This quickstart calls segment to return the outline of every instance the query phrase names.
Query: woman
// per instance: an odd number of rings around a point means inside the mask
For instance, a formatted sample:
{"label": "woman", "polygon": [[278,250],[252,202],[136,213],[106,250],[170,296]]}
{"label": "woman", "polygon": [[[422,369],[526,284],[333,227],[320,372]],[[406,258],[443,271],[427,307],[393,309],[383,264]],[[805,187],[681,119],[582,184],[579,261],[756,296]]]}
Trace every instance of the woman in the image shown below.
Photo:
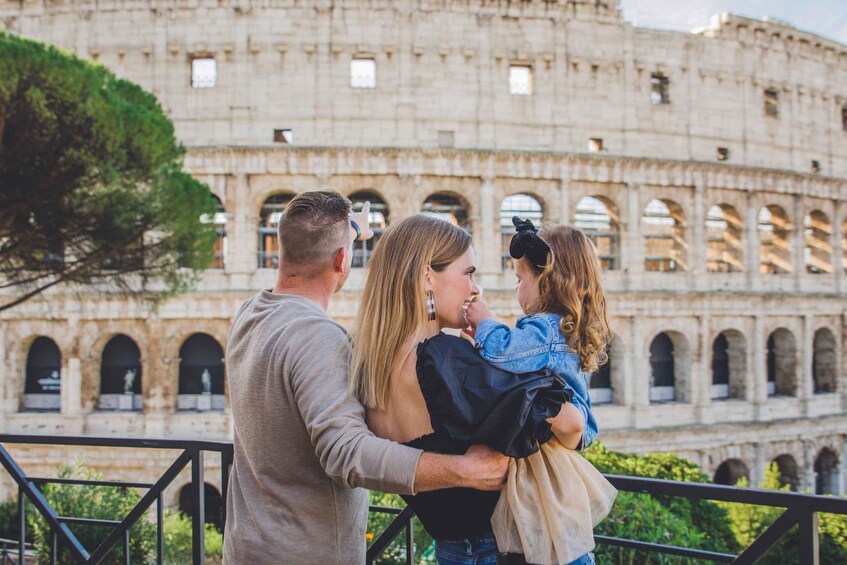
{"label": "woman", "polygon": [[[469,447],[468,443],[433,431],[431,418],[416,372],[418,345],[448,328],[460,330],[468,327],[465,309],[481,292],[474,279],[476,268],[470,234],[442,220],[417,214],[387,228],[373,254],[356,324],[351,388],[368,410],[368,425],[376,435],[428,451],[461,454]],[[497,563],[498,549],[489,524],[500,493],[458,488],[429,492],[406,498],[427,530],[436,540],[436,558],[441,565]],[[564,408],[549,421],[556,436],[563,444],[576,447],[582,434],[582,419]],[[480,357],[474,363],[486,364]]]}

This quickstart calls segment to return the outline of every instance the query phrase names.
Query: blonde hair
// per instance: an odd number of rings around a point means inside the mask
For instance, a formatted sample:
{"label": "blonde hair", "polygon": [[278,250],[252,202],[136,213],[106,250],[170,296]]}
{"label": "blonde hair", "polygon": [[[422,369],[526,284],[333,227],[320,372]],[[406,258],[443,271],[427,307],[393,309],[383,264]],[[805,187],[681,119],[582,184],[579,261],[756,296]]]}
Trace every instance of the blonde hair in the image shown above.
{"label": "blonde hair", "polygon": [[561,316],[560,329],[570,349],[579,356],[581,369],[589,374],[608,362],[607,348],[612,340],[607,310],[607,303],[600,276],[601,269],[593,242],[581,231],[569,226],[546,226],[539,231],[539,236],[550,248],[547,265],[542,268],[532,267],[539,276],[539,298],[532,305],[536,311],[555,313]]}
{"label": "blonde hair", "polygon": [[385,406],[389,385],[390,372],[397,362],[411,352],[400,350],[410,338],[420,339],[427,319],[425,300],[425,283],[427,266],[438,273],[465,253],[471,244],[471,236],[464,230],[446,221],[430,216],[419,214],[404,219],[388,227],[378,242],[369,263],[369,269],[354,330],[354,341],[350,383],[351,390],[366,407],[379,410]]}

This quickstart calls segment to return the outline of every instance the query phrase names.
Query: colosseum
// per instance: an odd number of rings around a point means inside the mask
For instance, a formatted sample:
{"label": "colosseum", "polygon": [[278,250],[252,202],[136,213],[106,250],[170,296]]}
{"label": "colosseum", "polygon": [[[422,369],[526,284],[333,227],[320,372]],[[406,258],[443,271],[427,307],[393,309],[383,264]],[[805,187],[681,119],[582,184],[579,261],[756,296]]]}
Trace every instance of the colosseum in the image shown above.
{"label": "colosseum", "polygon": [[[187,150],[186,167],[219,198],[217,257],[196,289],[154,311],[126,297],[75,289],[51,292],[0,315],[1,422],[4,432],[134,437],[232,438],[222,359],[230,323],[241,301],[275,281],[277,223],[288,199],[302,191],[328,187],[372,206],[371,221],[377,235],[389,223],[424,210],[465,226],[475,237],[481,284],[497,313],[509,321],[519,315],[506,248],[512,215],[576,225],[591,234],[601,255],[615,334],[610,364],[592,377],[592,397],[605,445],[628,452],[670,451],[691,459],[718,482],[762,479],[768,463],[777,462],[784,480],[796,488],[828,493],[843,493],[847,471],[847,365],[845,358],[847,267],[847,47],[784,23],[722,14],[710,26],[687,33],[635,28],[612,0],[26,0],[0,0],[4,30],[56,45],[96,62],[156,93]],[[22,466],[46,472],[77,454],[118,479],[159,470],[168,457],[127,458],[110,450],[15,449]],[[332,303],[332,314],[348,325],[355,313],[371,243],[357,248],[351,281]]]}

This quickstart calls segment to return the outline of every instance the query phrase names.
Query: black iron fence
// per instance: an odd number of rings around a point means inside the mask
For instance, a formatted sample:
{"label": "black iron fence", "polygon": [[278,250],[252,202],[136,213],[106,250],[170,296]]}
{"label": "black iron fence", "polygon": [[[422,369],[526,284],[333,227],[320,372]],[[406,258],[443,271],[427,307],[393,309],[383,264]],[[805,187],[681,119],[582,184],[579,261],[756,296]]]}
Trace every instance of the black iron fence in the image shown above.
{"label": "black iron fence", "polygon": [[[232,443],[203,441],[16,435],[0,433],[0,462],[17,485],[20,522],[19,540],[0,542],[0,564],[33,562],[33,548],[25,543],[27,499],[45,520],[52,533],[50,563],[56,563],[58,546],[67,549],[79,563],[99,563],[119,543],[123,544],[124,561],[130,564],[129,529],[155,505],[157,532],[157,563],[164,564],[163,525],[163,491],[187,465],[191,467],[192,517],[192,560],[194,564],[205,564],[204,452],[220,453],[222,497],[226,497],[233,450]],[[690,499],[720,501],[781,508],[785,509],[781,516],[748,547],[736,555],[605,536],[596,536],[597,543],[715,562],[742,565],[754,563],[785,536],[793,527],[799,526],[797,564],[819,565],[818,528],[818,513],[847,514],[847,499],[835,497],[614,475],[607,477],[620,491]],[[172,464],[152,483],[27,476],[6,448],[7,444],[171,450],[177,454]],[[60,516],[48,503],[39,487],[51,483],[147,490],[134,507],[122,520],[99,520],[81,516]],[[405,563],[410,565],[415,562],[413,514],[410,508],[371,507],[371,512],[397,515],[367,549],[367,563],[373,563],[401,533],[405,535]],[[105,540],[96,548],[85,548],[69,528],[68,524],[90,524],[113,527]],[[220,524],[226,524],[225,505],[221,505]]]}

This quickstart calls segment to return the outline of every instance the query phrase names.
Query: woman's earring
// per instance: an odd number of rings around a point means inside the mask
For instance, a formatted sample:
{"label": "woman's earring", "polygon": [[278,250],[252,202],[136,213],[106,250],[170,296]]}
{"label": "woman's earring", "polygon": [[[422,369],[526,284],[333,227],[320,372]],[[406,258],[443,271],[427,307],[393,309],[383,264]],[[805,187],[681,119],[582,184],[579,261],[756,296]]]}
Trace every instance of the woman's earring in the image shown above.
{"label": "woman's earring", "polygon": [[425,299],[428,318],[429,321],[433,321],[436,320],[436,307],[435,303],[434,294],[432,290],[426,290],[426,299]]}

